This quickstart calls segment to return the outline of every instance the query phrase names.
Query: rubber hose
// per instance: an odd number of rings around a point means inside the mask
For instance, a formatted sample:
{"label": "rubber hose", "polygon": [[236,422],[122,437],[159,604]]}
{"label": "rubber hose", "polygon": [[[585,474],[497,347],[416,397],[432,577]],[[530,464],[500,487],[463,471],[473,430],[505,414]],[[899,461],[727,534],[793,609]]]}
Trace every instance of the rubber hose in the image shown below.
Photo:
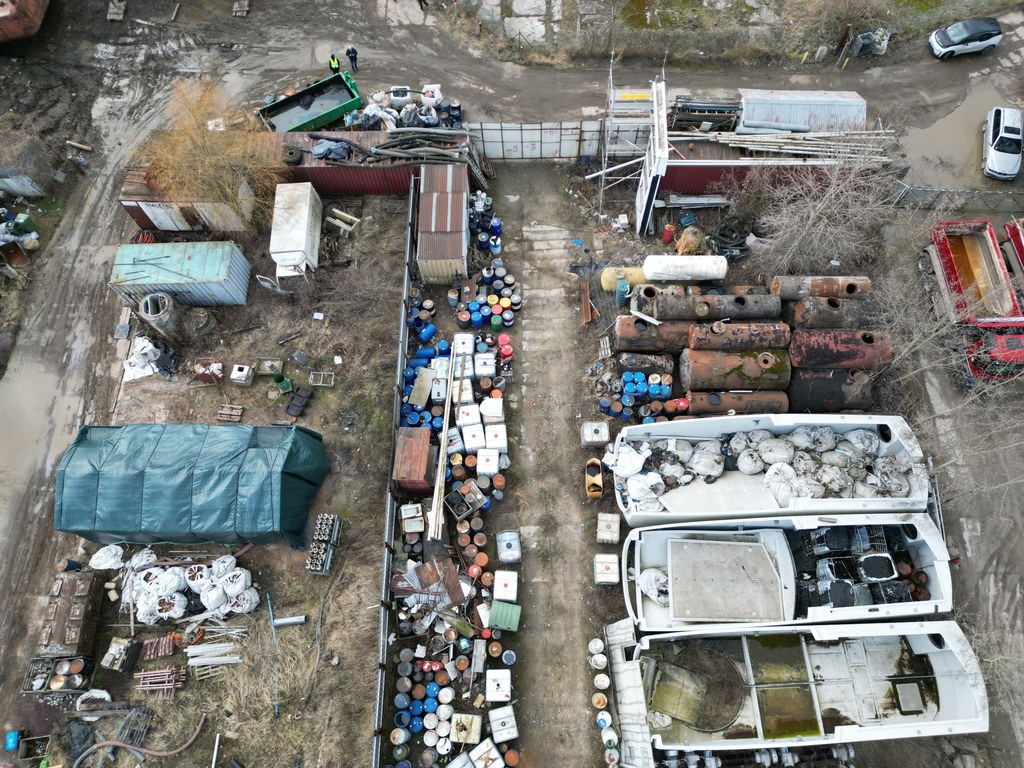
{"label": "rubber hose", "polygon": [[208,716],[204,713],[201,717],[194,733],[182,746],[170,751],[157,751],[114,740],[98,742],[87,749],[80,755],[72,765],[72,768],[79,768],[85,758],[96,750],[106,747],[119,747],[142,753],[147,756],[162,757],[174,756],[188,749],[197,740]]}

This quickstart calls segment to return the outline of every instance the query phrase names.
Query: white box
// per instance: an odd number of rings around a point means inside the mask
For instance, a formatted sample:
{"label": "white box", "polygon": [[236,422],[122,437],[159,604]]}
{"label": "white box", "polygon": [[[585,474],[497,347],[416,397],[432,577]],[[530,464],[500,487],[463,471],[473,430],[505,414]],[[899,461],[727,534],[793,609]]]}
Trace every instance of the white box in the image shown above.
{"label": "white box", "polygon": [[491,709],[488,714],[491,731],[491,736],[494,742],[498,744],[518,738],[519,734],[513,707],[509,705]]}
{"label": "white box", "polygon": [[513,603],[517,602],[518,584],[518,573],[513,571],[503,570],[494,570],[493,593],[493,599]]}
{"label": "white box", "polygon": [[474,334],[468,333],[455,333],[451,345],[451,355],[453,358],[459,355],[472,355],[475,350],[475,338]]}
{"label": "white box", "polygon": [[421,504],[407,504],[400,507],[400,516],[403,533],[418,533],[425,530],[425,522],[423,518]]}
{"label": "white box", "polygon": [[480,404],[480,411],[483,425],[504,424],[504,415],[503,408],[504,398],[495,398],[487,397]]}
{"label": "white box", "polygon": [[477,451],[477,464],[476,471],[478,476],[483,476],[492,477],[499,473],[499,460],[500,454],[497,450],[482,448]]}
{"label": "white box", "polygon": [[598,513],[597,520],[597,535],[596,539],[598,543],[618,544],[620,540],[620,515],[617,513],[603,513]]}
{"label": "white box", "polygon": [[507,702],[511,700],[512,696],[512,689],[511,670],[507,669],[490,669],[486,671],[486,693],[485,700],[489,702]]}
{"label": "white box", "polygon": [[594,583],[598,585],[611,585],[618,584],[620,580],[619,562],[618,557],[614,554],[596,554],[594,557]]}
{"label": "white box", "polygon": [[230,377],[230,381],[235,384],[242,387],[251,387],[254,377],[254,370],[251,366],[241,365],[234,365],[231,370]]}
{"label": "white box", "polygon": [[493,353],[489,352],[477,353],[474,357],[475,378],[479,380],[480,378],[487,377],[493,378],[496,374],[496,359]]}
{"label": "white box", "polygon": [[479,406],[474,403],[469,405],[462,405],[458,407],[456,418],[456,425],[461,428],[481,424],[481,420]]}
{"label": "white box", "polygon": [[451,364],[454,372],[454,376],[458,378],[471,379],[474,377],[474,365],[472,355],[453,355]]}
{"label": "white box", "polygon": [[430,400],[435,405],[443,405],[447,397],[447,376],[441,378],[435,376],[431,388]]}
{"label": "white box", "polygon": [[607,421],[588,421],[583,423],[580,430],[582,447],[601,447],[608,443],[610,439],[609,432],[609,425]]}
{"label": "white box", "polygon": [[466,454],[475,454],[485,448],[486,444],[484,429],[482,425],[472,425],[462,428],[462,435]]}
{"label": "white box", "polygon": [[464,405],[474,403],[475,399],[472,382],[467,379],[458,379],[454,385],[454,391],[452,395],[452,400],[455,405]]}
{"label": "white box", "polygon": [[466,449],[460,431],[457,427],[450,427],[447,433],[447,455],[451,456],[456,453],[463,453]]}
{"label": "white box", "polygon": [[485,433],[486,447],[497,451],[500,453],[508,453],[507,427],[503,424],[485,425]]}

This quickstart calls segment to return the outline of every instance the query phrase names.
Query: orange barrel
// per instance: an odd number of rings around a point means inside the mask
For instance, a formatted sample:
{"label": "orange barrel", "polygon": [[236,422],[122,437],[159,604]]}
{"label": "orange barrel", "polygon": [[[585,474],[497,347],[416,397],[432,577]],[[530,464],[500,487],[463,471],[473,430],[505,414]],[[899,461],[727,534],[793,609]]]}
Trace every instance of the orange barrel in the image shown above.
{"label": "orange barrel", "polygon": [[656,326],[632,315],[616,317],[612,341],[613,351],[656,352],[676,353],[687,346],[690,328],[694,322],[688,320],[664,321]]}
{"label": "orange barrel", "polygon": [[696,323],[690,326],[688,336],[688,346],[693,349],[714,350],[759,349],[786,349],[790,344],[790,327],[783,322],[763,323],[733,324],[716,321],[711,323]]}
{"label": "orange barrel", "polygon": [[789,304],[786,318],[792,325],[802,328],[843,328],[854,329],[869,326],[872,320],[870,307],[867,303],[854,299],[846,299],[831,297],[819,297],[811,296]]}
{"label": "orange barrel", "polygon": [[482,377],[479,381],[479,386],[481,393],[486,395],[489,394],[493,387],[493,383],[491,378],[487,377]]}
{"label": "orange barrel", "polygon": [[466,479],[467,475],[466,468],[461,464],[452,466],[452,479],[456,481],[462,481]]}
{"label": "orange barrel", "polygon": [[470,522],[467,520],[459,520],[456,526],[456,530],[460,533],[465,533],[469,532],[470,528]]}
{"label": "orange barrel", "polygon": [[473,559],[475,564],[483,568],[487,566],[489,562],[489,556],[484,552],[479,552],[479,550]]}
{"label": "orange barrel", "polygon": [[456,669],[460,671],[465,671],[469,666],[469,659],[464,655],[459,655],[455,661]]}
{"label": "orange barrel", "polygon": [[475,516],[470,521],[470,526],[471,530],[475,533],[483,530],[485,524],[483,518],[479,516]]}
{"label": "orange barrel", "polygon": [[518,751],[514,749],[508,749],[503,756],[504,763],[508,766],[518,766],[520,760]]}
{"label": "orange barrel", "polygon": [[426,689],[425,685],[421,683],[417,683],[417,684],[413,686],[411,693],[411,697],[416,700],[423,700],[426,695]]}
{"label": "orange barrel", "polygon": [[506,480],[503,474],[499,473],[491,477],[491,482],[494,489],[499,490],[505,490]]}
{"label": "orange barrel", "polygon": [[484,587],[492,587],[494,578],[494,574],[488,571],[481,574],[480,580]]}
{"label": "orange barrel", "polygon": [[487,541],[487,537],[486,533],[482,532],[477,532],[473,537],[473,542],[477,547],[483,549],[486,545]]}
{"label": "orange barrel", "polygon": [[470,544],[463,548],[463,551],[468,560],[474,560],[477,555],[479,551],[477,546],[473,544]]}
{"label": "orange barrel", "polygon": [[784,350],[750,350],[722,351],[685,349],[679,356],[680,386],[690,390],[785,390],[791,377],[791,367],[788,353]]}
{"label": "orange barrel", "polygon": [[464,457],[464,466],[467,472],[475,472],[476,467],[477,463],[477,457],[471,454]]}
{"label": "orange barrel", "polygon": [[471,543],[471,538],[469,534],[459,534],[457,538],[457,545],[463,549]]}
{"label": "orange barrel", "polygon": [[689,401],[689,414],[725,414],[731,411],[740,414],[769,413],[788,413],[789,401],[787,394],[783,391],[737,392],[701,392],[691,391],[686,394]]}
{"label": "orange barrel", "polygon": [[488,654],[492,657],[496,658],[500,656],[503,650],[501,643],[496,641],[492,641],[488,646]]}
{"label": "orange barrel", "polygon": [[791,362],[794,367],[816,369],[860,369],[881,367],[891,362],[894,352],[891,336],[887,333],[879,331],[837,329],[798,329],[793,332],[789,349]]}
{"label": "orange barrel", "polygon": [[819,276],[778,276],[771,279],[770,292],[784,300],[798,300],[811,296],[819,297],[850,298],[870,292],[872,286],[870,278],[862,276],[839,276],[835,277]]}

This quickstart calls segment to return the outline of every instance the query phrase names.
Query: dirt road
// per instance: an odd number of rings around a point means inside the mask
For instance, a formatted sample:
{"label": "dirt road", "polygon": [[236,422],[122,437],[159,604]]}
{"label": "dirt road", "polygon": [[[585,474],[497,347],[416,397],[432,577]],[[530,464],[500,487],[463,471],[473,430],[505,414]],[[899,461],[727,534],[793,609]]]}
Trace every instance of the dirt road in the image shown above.
{"label": "dirt road", "polygon": [[[5,438],[0,447],[0,533],[4,533],[0,569],[4,682],[0,694],[7,701],[25,651],[14,639],[30,637],[30,605],[55,558],[72,553],[77,542],[53,536],[50,525],[52,468],[82,421],[104,420],[113,383],[109,339],[116,306],[104,284],[107,266],[97,259],[100,246],[118,241],[124,218],[114,203],[124,166],[147,132],[165,122],[159,99],[173,79],[203,72],[222,81],[231,95],[254,102],[284,86],[325,74],[327,57],[351,40],[360,47],[360,82],[370,89],[391,84],[439,83],[465,103],[468,120],[558,119],[604,103],[607,68],[598,66],[569,70],[534,69],[494,59],[478,42],[452,40],[416,13],[375,15],[374,9],[340,9],[324,0],[305,5],[301,18],[289,4],[265,6],[243,20],[226,15],[223,1],[186,8],[172,25],[162,2],[134,0],[125,25],[107,25],[97,2],[84,11],[73,4],[56,4],[40,37],[7,50],[19,60],[0,60],[0,73],[41,79],[48,70],[51,122],[97,143],[85,181],[64,207],[64,223],[42,255],[31,289],[31,307],[0,390]],[[520,369],[529,386],[520,392],[522,474],[540,478],[519,484],[518,522],[534,534],[525,567],[527,597],[534,605],[536,652],[549,663],[531,663],[522,684],[526,696],[542,704],[523,726],[533,765],[582,764],[594,747],[573,734],[592,732],[584,645],[600,623],[583,607],[608,602],[589,585],[593,508],[581,504],[577,419],[589,415],[569,372],[585,370],[594,354],[580,342],[572,302],[561,294],[568,281],[564,244],[570,213],[558,208],[562,181],[558,171],[508,170],[500,184],[509,219],[523,221],[521,252],[532,297]],[[704,93],[733,92],[736,87],[851,89],[865,95],[874,110],[895,102],[904,108],[908,124],[926,130],[980,86],[990,99],[1014,97],[1024,12],[1002,17],[1011,31],[996,56],[937,62],[918,44],[893,47],[890,58],[867,64],[856,60],[842,73],[825,64],[795,71],[667,73],[670,86]],[[992,491],[950,508],[950,534],[967,556],[957,585],[967,607],[980,615],[984,630],[1010,641],[992,652],[994,658],[1020,658],[1021,525],[1005,511],[1020,509],[1019,487],[1001,485],[1020,474],[1013,455],[1005,455],[985,468]],[[616,81],[636,85],[657,74],[657,66],[628,62],[616,69]],[[1018,710],[1013,684],[993,685],[1005,711]],[[942,152],[976,152],[973,133],[969,144],[951,139]],[[1015,750],[1016,733],[1009,727],[1000,730],[1000,746]],[[914,146],[907,156],[924,159],[933,150]],[[933,393],[936,403],[960,395],[940,389]],[[935,184],[956,175],[921,177]],[[68,68],[81,76],[68,80]]]}

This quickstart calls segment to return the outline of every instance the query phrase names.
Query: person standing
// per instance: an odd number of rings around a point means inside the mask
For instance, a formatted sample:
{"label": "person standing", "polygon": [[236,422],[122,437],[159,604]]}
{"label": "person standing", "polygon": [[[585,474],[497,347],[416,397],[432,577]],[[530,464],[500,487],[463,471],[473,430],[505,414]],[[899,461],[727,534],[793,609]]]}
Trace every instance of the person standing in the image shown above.
{"label": "person standing", "polygon": [[332,53],[329,59],[329,67],[332,74],[338,74],[340,70],[340,61],[334,52]]}
{"label": "person standing", "polygon": [[345,52],[350,62],[351,68],[354,73],[358,71],[357,59],[358,51],[351,43]]}

